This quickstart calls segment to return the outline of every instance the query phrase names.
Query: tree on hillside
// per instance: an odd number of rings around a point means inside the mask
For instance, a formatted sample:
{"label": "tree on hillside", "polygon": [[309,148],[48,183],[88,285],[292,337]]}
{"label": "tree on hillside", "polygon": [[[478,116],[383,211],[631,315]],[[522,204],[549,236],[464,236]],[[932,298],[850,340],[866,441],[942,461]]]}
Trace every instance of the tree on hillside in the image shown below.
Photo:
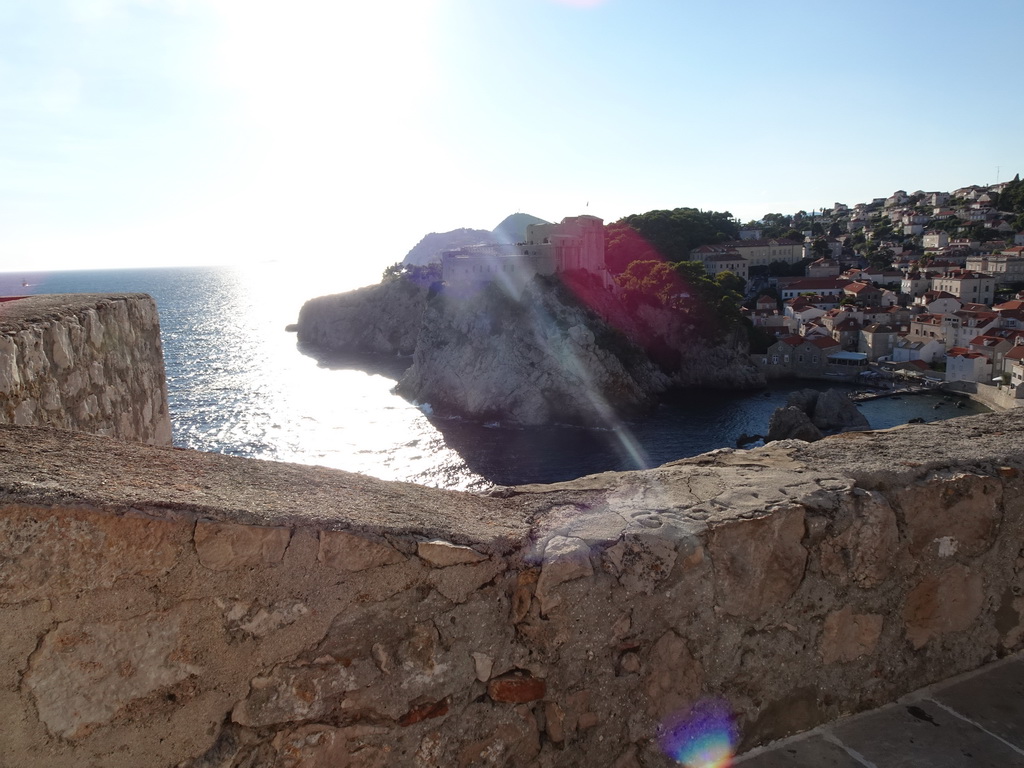
{"label": "tree on hillside", "polygon": [[1017,231],[1024,229],[1024,182],[1021,181],[1019,173],[1010,181],[999,197],[999,208],[1000,210],[1018,214],[1014,223]]}
{"label": "tree on hillside", "polygon": [[728,270],[724,270],[715,276],[715,282],[724,290],[733,292],[742,295],[746,288],[746,280],[733,272]]}
{"label": "tree on hillside", "polygon": [[407,279],[426,287],[442,280],[442,266],[438,263],[432,263],[424,265],[405,264],[398,262],[384,269],[381,282],[387,282],[399,279]]}
{"label": "tree on hillside", "polygon": [[811,251],[817,259],[828,257],[831,253],[831,249],[827,241],[823,238],[818,238],[811,244]]}
{"label": "tree on hillside", "polygon": [[610,271],[620,275],[633,261],[659,259],[668,262],[677,262],[689,259],[691,250],[702,245],[739,239],[739,228],[729,212],[702,211],[692,208],[679,208],[671,210],[656,210],[624,217],[606,227],[606,262]]}
{"label": "tree on hillside", "polygon": [[776,238],[781,237],[788,231],[793,228],[792,219],[789,215],[775,213],[767,213],[762,218],[762,236],[765,238]]}
{"label": "tree on hillside", "polygon": [[719,337],[739,324],[742,318],[739,311],[742,295],[731,288],[732,280],[743,282],[740,277],[730,274],[720,282],[709,277],[700,262],[684,261],[669,264],[661,261],[632,262],[618,279],[624,290],[624,302],[627,307],[647,304],[670,310],[682,316],[696,337],[711,340]]}

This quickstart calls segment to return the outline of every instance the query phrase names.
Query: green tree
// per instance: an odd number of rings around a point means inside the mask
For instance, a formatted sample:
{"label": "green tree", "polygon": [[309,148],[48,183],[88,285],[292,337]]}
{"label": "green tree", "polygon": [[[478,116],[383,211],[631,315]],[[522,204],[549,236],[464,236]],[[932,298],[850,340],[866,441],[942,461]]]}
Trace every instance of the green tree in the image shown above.
{"label": "green tree", "polygon": [[[723,284],[709,277],[700,262],[684,261],[672,263],[654,260],[633,262],[618,278],[624,294],[624,304],[628,307],[649,304],[670,310],[685,319],[694,335],[703,339],[715,339],[741,323],[740,304],[743,295],[729,287],[730,280],[726,277]],[[743,280],[733,275],[734,280]]]}
{"label": "green tree", "polygon": [[715,280],[722,289],[726,291],[731,291],[743,295],[746,287],[746,280],[733,272],[728,270],[724,270],[715,276]]}
{"label": "green tree", "polygon": [[999,195],[998,206],[1000,210],[1018,214],[1024,214],[1024,182],[1021,181],[1019,173],[1017,174]]}
{"label": "green tree", "polygon": [[671,210],[656,210],[624,217],[606,227],[606,262],[610,271],[617,275],[623,273],[632,262],[654,260],[673,262],[688,260],[693,249],[700,246],[739,239],[739,226],[729,212],[702,211],[694,208],[678,208]]}
{"label": "green tree", "polygon": [[826,239],[819,237],[812,242],[811,249],[812,252],[817,259],[828,257],[831,253],[831,249]]}
{"label": "green tree", "polygon": [[428,286],[442,279],[442,268],[440,263],[432,263],[424,265],[415,265],[399,263],[395,263],[385,269],[382,275],[382,282],[387,282],[398,279],[406,279],[424,286]]}

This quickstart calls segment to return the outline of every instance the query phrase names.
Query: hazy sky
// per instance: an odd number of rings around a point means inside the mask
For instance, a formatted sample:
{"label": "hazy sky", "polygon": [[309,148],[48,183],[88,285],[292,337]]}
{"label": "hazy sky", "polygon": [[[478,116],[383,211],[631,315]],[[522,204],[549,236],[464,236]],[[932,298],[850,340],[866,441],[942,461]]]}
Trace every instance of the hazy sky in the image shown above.
{"label": "hazy sky", "polygon": [[1006,179],[1024,168],[1024,104],[1019,97],[1021,0],[858,2],[627,0],[0,0],[0,270],[13,269],[280,261],[292,268],[330,264],[373,278],[428,233],[464,226],[489,229],[516,210],[555,220],[585,212],[611,220],[648,209],[687,206],[729,211],[745,219],[888,195],[898,188],[936,190]]}

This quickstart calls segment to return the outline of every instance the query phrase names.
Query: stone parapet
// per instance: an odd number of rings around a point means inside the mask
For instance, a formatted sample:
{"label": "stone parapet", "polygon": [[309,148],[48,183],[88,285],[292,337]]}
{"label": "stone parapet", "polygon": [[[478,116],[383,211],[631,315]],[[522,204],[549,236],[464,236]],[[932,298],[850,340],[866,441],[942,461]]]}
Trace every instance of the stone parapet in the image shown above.
{"label": "stone parapet", "polygon": [[0,616],[6,640],[0,646],[0,752],[11,765],[198,766],[667,766],[676,763],[664,736],[691,711],[728,711],[744,748],[876,705],[1020,648],[1024,637],[1023,413],[978,416],[874,433],[848,433],[811,444],[788,440],[750,451],[724,450],[640,472],[607,473],[555,485],[498,489],[488,497],[441,491],[329,470],[123,443],[85,434],[0,426]]}
{"label": "stone parapet", "polygon": [[145,294],[77,294],[21,297],[0,302],[0,423],[77,430],[160,445],[171,444],[171,430],[158,314],[154,301]]}

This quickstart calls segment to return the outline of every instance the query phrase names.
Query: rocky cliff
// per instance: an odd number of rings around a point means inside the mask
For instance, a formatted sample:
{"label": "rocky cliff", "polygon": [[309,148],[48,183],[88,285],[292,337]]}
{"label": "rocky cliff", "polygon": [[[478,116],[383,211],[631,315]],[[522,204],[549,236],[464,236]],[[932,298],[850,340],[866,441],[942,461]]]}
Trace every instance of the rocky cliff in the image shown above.
{"label": "rocky cliff", "polygon": [[764,384],[763,376],[750,362],[740,338],[727,338],[720,342],[675,341],[688,335],[671,312],[649,308],[628,315],[607,289],[581,284],[568,287],[550,280],[537,280],[514,298],[495,285],[467,292],[431,291],[402,280],[396,280],[349,293],[312,299],[301,310],[298,326],[299,340],[336,351],[411,356],[414,361],[396,389],[402,396],[452,415],[526,425],[569,423],[608,425],[620,414],[643,410],[670,388],[750,389]]}
{"label": "rocky cliff", "polygon": [[669,379],[642,352],[592,313],[575,302],[567,301],[548,283],[535,281],[517,298],[510,297],[494,284],[470,295],[439,294],[427,304],[412,365],[396,389],[408,399],[430,403],[436,410],[477,419],[495,419],[527,425],[554,423],[610,424],[618,413],[644,408],[669,386]]}
{"label": "rocky cliff", "polygon": [[335,351],[385,355],[412,355],[415,349],[428,290],[408,280],[397,279],[345,293],[319,297],[306,302],[300,311],[297,330],[299,341]]}

